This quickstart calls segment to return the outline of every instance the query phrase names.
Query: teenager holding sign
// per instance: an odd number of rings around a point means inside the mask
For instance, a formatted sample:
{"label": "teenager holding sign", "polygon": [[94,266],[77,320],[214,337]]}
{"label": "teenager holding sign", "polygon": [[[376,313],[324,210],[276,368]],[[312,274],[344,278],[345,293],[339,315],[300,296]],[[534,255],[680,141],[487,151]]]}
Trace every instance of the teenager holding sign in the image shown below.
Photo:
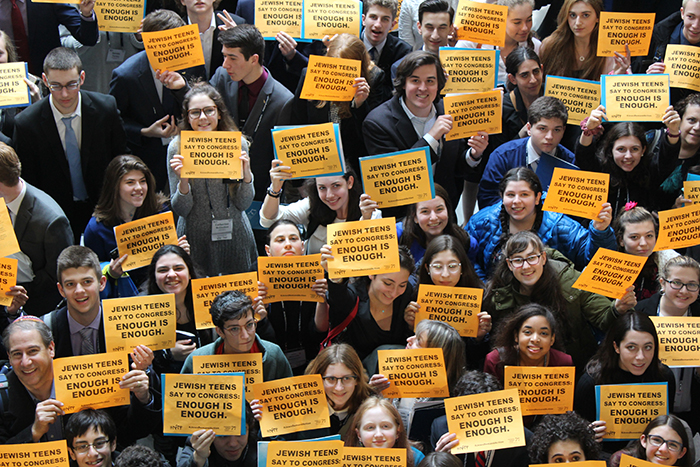
{"label": "teenager holding sign", "polygon": [[504,96],[502,113],[503,133],[491,147],[497,147],[501,144],[516,138],[527,136],[528,109],[533,102],[542,95],[543,85],[543,71],[540,59],[533,49],[526,47],[518,47],[510,53],[505,61],[505,68],[508,80],[507,84],[508,94]]}
{"label": "teenager holding sign", "polygon": [[484,300],[484,308],[491,314],[496,325],[519,307],[529,303],[535,303],[548,307],[561,324],[568,323],[560,331],[559,337],[578,368],[582,369],[597,347],[597,342],[591,326],[605,331],[613,322],[618,313],[625,313],[635,305],[633,291],[629,290],[623,299],[612,302],[604,296],[572,288],[580,274],[574,268],[572,263],[556,250],[545,248],[540,238],[532,232],[526,231],[514,234],[506,243],[503,252],[503,259],[498,263],[492,280],[487,289]]}
{"label": "teenager holding sign", "polygon": [[509,238],[516,232],[525,231],[535,232],[545,244],[560,251],[581,270],[586,266],[599,247],[615,249],[615,239],[613,230],[609,227],[612,219],[612,212],[609,204],[604,203],[597,219],[590,221],[588,230],[564,214],[542,210],[542,186],[538,177],[533,171],[525,167],[517,167],[509,170],[498,186],[501,202],[482,209],[469,219],[466,229],[470,236],[476,240],[480,246],[474,266],[479,276],[483,279],[490,277],[494,267],[502,258],[501,250]]}
{"label": "teenager holding sign", "polygon": [[600,455],[600,444],[595,441],[594,433],[588,422],[574,412],[569,412],[559,415],[545,415],[535,429],[532,443],[529,447],[530,460],[532,464],[540,464],[563,463],[598,460]]}
{"label": "teenager holding sign", "polygon": [[[658,357],[658,338],[655,327],[647,315],[633,311],[621,316],[612,324],[596,354],[587,364],[585,372],[579,380],[576,389],[574,407],[577,412],[588,420],[596,420],[596,402],[595,385],[663,382],[668,383],[668,409],[673,407],[675,392],[675,380],[672,372],[667,366],[661,363]],[[598,440],[605,436],[606,422],[599,420],[592,423]]]}
{"label": "teenager holding sign", "polygon": [[640,437],[624,449],[613,454],[608,462],[608,467],[619,467],[621,456],[623,454],[659,465],[692,467],[695,462],[695,446],[690,427],[681,419],[673,414],[659,416],[650,422]]}
{"label": "teenager holding sign", "polygon": [[[242,180],[202,179],[182,178],[183,159],[179,135],[168,146],[169,179],[173,211],[178,217],[178,232],[186,232],[191,243],[193,261],[205,269],[206,276],[247,272],[257,256],[251,226],[245,211],[250,205],[254,194],[247,140],[242,139]],[[185,96],[182,108],[183,119],[180,125],[180,130],[207,131],[233,131],[237,129],[225,106],[223,99],[217,90],[207,83],[200,83],[193,86]]]}

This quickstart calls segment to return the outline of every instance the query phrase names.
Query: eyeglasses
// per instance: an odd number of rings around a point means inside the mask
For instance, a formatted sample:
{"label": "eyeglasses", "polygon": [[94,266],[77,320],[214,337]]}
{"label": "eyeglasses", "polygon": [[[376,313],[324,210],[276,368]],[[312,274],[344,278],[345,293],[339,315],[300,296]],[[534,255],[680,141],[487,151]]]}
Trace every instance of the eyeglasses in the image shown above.
{"label": "eyeglasses", "polygon": [[511,258],[507,259],[510,265],[516,268],[522,268],[526,261],[529,265],[537,265],[539,262],[542,255],[541,253],[522,258],[517,257],[515,258]]}
{"label": "eyeglasses", "polygon": [[337,385],[338,381],[340,381],[342,386],[346,386],[351,384],[355,384],[358,378],[357,376],[353,375],[347,375],[342,377],[328,376],[324,376],[322,379],[324,380],[324,384],[328,386],[333,387]]}
{"label": "eyeglasses", "polygon": [[202,111],[206,117],[212,117],[216,115],[217,111],[217,106],[211,106],[200,109],[189,109],[187,113],[190,120],[192,120],[200,118]]}
{"label": "eyeglasses", "polygon": [[80,453],[86,453],[92,446],[96,450],[100,450],[104,448],[111,440],[105,438],[101,438],[92,443],[80,443],[73,446],[73,451]]}
{"label": "eyeglasses", "polygon": [[679,453],[683,448],[683,444],[680,442],[671,440],[667,440],[657,435],[648,435],[647,438],[650,444],[656,447],[661,447],[665,443],[669,451],[676,453]]}
{"label": "eyeglasses", "polygon": [[670,281],[665,279],[662,279],[670,285],[672,289],[677,290],[681,290],[685,286],[688,292],[695,292],[700,290],[700,284],[696,283],[684,283],[679,280],[674,280]]}
{"label": "eyeglasses", "polygon": [[59,92],[64,88],[69,91],[73,91],[78,89],[80,85],[80,81],[73,81],[64,85],[57,83],[51,83],[47,85],[48,89],[52,92]]}
{"label": "eyeglasses", "polygon": [[224,332],[225,331],[235,336],[240,334],[241,330],[244,328],[248,334],[252,333],[255,330],[257,323],[256,321],[251,321],[242,326],[232,326],[224,328]]}
{"label": "eyeglasses", "polygon": [[[441,273],[445,269],[445,265],[438,263],[433,263],[428,266],[430,270],[435,273]],[[450,274],[457,273],[461,267],[461,263],[450,263],[446,265],[447,270]]]}

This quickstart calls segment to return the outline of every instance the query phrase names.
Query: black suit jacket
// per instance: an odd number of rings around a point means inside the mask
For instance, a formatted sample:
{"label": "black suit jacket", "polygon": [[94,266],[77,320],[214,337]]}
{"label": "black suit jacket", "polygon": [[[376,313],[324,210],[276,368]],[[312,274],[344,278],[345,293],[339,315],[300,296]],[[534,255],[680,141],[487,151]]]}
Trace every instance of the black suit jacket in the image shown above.
{"label": "black suit jacket", "polygon": [[[463,182],[467,174],[472,170],[466,163],[465,154],[467,147],[464,139],[444,141],[440,156],[432,150],[426,140],[418,137],[414,128],[402,107],[398,96],[394,96],[392,99],[371,111],[364,121],[363,128],[367,150],[370,155],[376,155],[416,148],[426,147],[430,148],[431,163],[436,164],[433,176],[434,182],[439,184],[445,188],[449,194],[453,206],[457,206],[463,187]],[[443,102],[439,101],[436,105],[437,115],[444,115]]]}
{"label": "black suit jacket", "polygon": [[393,90],[391,70],[392,65],[412,51],[412,47],[406,42],[391,34],[388,34],[386,42],[383,48],[377,64],[384,72],[384,77],[385,85],[388,89]]}
{"label": "black suit jacket", "polygon": [[171,93],[164,89],[162,104],[159,98],[145,50],[132,56],[112,72],[109,92],[115,99],[124,124],[126,135],[130,149],[146,163],[156,178],[158,189],[163,189],[167,184],[166,156],[167,152],[167,145],[163,145],[160,138],[142,136],[140,131],[167,115],[176,117],[176,123],[181,115],[180,106]]}
{"label": "black suit jacket", "polygon": [[60,206],[50,196],[26,182],[26,192],[16,216],[14,229],[21,251],[31,259],[33,272],[35,276],[32,282],[19,284],[27,289],[29,299],[24,307],[25,311],[36,316],[40,316],[54,309],[61,299],[56,286],[57,280],[56,276],[57,258],[63,249],[73,244],[74,237],[69,222]]}
{"label": "black suit jacket", "polygon": [[[23,110],[15,119],[14,142],[16,151],[22,163],[24,180],[44,191],[58,203],[67,215],[76,236],[83,231],[89,219],[89,215],[84,219],[74,201],[68,163],[49,102],[49,96]],[[91,211],[100,196],[106,167],[115,156],[127,153],[126,137],[115,99],[111,96],[87,91],[80,91],[82,96],[81,110],[82,114],[81,161],[83,175],[89,199],[87,211]]]}
{"label": "black suit jacket", "polygon": [[[55,358],[62,358],[75,356],[72,349],[70,329],[68,319],[68,311],[65,305],[62,308],[52,311],[50,316],[45,317],[44,320],[49,326],[53,335],[55,346]],[[98,334],[98,347],[95,353],[100,353],[105,352],[106,347],[105,340],[104,321],[100,322]]]}

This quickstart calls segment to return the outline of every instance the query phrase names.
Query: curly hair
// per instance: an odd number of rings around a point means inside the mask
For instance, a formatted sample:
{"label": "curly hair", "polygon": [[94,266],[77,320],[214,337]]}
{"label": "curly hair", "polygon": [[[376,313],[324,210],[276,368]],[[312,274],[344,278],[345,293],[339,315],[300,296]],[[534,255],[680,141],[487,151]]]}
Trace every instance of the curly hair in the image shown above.
{"label": "curly hair", "polygon": [[550,448],[555,442],[571,440],[578,443],[586,460],[597,460],[600,455],[600,444],[595,441],[595,435],[587,420],[574,412],[569,412],[559,415],[545,415],[535,429],[532,443],[529,449],[530,460],[532,464],[550,464],[549,455]]}

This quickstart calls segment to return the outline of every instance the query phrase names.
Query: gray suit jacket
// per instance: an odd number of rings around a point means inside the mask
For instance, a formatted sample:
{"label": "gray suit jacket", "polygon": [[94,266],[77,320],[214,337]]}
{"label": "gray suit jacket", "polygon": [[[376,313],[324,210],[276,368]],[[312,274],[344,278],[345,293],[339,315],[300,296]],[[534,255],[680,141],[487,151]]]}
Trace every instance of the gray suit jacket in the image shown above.
{"label": "gray suit jacket", "polygon": [[14,229],[21,251],[31,259],[32,267],[35,277],[31,283],[19,283],[28,290],[29,299],[24,308],[28,313],[39,316],[49,312],[54,309],[61,299],[57,289],[56,266],[57,258],[63,249],[73,244],[73,234],[69,222],[60,206],[49,196],[44,192],[25,182],[27,187],[25,196],[21,204],[15,220]]}

